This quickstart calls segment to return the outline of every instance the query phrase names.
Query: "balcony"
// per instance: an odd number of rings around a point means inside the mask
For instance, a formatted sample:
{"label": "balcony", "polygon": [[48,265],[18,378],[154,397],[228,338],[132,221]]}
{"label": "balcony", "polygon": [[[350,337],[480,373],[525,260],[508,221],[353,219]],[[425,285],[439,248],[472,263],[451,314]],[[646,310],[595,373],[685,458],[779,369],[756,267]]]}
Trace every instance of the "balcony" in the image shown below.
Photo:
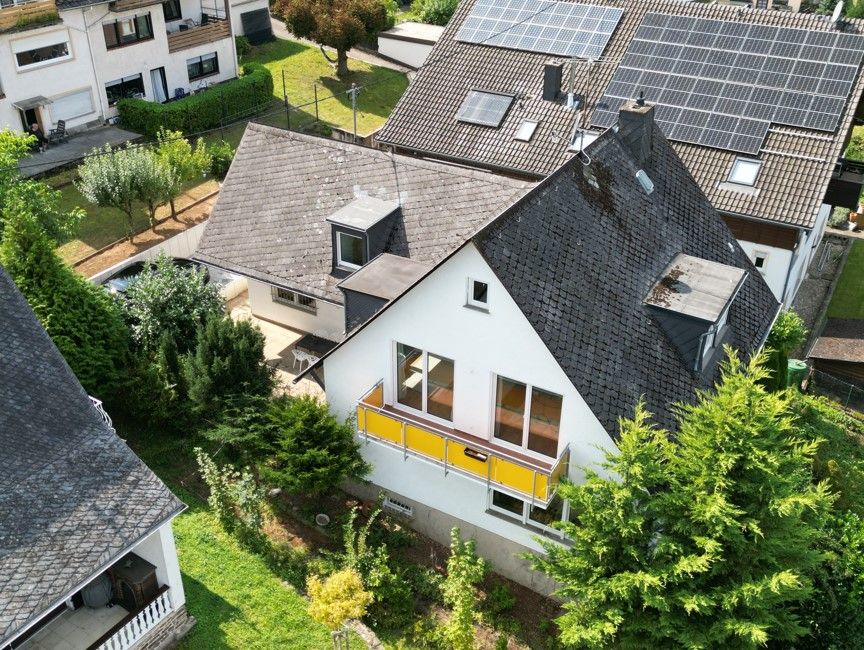
{"label": "balcony", "polygon": [[54,0],[0,0],[0,31],[6,31],[12,29],[19,29],[27,27],[36,27],[59,20],[56,4]]}
{"label": "balcony", "polygon": [[169,32],[167,36],[169,52],[170,53],[217,41],[231,37],[231,31],[229,21],[224,18],[213,17],[205,14],[202,18],[201,24],[186,24],[177,31]]}
{"label": "balcony", "polygon": [[360,436],[367,442],[372,440],[403,451],[405,459],[410,455],[441,466],[446,474],[453,471],[539,506],[546,506],[555,494],[560,477],[566,475],[570,450],[565,450],[557,460],[546,463],[460,431],[440,426],[434,423],[404,413],[383,403],[383,386],[380,382],[360,399],[357,406],[357,425]]}

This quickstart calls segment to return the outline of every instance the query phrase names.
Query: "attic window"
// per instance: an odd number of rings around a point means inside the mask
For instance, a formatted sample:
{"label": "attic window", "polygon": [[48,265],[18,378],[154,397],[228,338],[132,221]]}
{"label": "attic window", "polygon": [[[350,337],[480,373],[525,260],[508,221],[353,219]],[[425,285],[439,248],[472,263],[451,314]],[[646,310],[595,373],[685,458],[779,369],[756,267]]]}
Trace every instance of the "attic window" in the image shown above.
{"label": "attic window", "polygon": [[499,93],[471,90],[466,96],[456,115],[458,121],[497,128],[499,127],[512,103],[514,96]]}
{"label": "attic window", "polygon": [[583,151],[586,147],[597,139],[600,134],[590,131],[585,131],[577,128],[572,135],[571,142],[569,149],[571,151]]}
{"label": "attic window", "polygon": [[364,263],[364,237],[350,234],[346,232],[337,232],[336,243],[337,241],[337,264],[341,267],[351,269],[359,269]]}
{"label": "attic window", "polygon": [[761,161],[757,160],[741,158],[736,158],[734,162],[727,181],[737,184],[751,186],[755,185],[756,180],[761,167]]}
{"label": "attic window", "polygon": [[466,306],[488,311],[488,283],[469,278],[468,283],[468,293],[466,301]]}
{"label": "attic window", "polygon": [[514,136],[514,139],[519,141],[528,142],[532,139],[534,133],[539,123],[538,121],[527,120],[523,120],[516,132]]}

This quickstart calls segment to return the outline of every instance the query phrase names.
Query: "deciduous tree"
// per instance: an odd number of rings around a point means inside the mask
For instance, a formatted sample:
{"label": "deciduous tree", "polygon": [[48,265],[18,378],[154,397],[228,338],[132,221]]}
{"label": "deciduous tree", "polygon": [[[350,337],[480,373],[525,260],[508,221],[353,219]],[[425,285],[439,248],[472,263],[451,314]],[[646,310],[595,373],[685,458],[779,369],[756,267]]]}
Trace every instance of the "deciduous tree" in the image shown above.
{"label": "deciduous tree", "polygon": [[184,184],[197,178],[201,178],[210,169],[211,161],[211,155],[208,151],[202,138],[197,139],[194,149],[180,131],[173,131],[160,127],[157,136],[158,145],[156,151],[157,157],[169,168],[172,181],[169,194],[169,200],[172,218],[176,218],[175,199],[182,190]]}
{"label": "deciduous tree", "polygon": [[107,144],[103,149],[95,149],[78,168],[79,178],[76,186],[88,202],[104,207],[113,207],[123,212],[127,221],[127,238],[131,241],[134,235],[134,202],[136,198],[136,168],[133,149],[122,149],[114,150]]}

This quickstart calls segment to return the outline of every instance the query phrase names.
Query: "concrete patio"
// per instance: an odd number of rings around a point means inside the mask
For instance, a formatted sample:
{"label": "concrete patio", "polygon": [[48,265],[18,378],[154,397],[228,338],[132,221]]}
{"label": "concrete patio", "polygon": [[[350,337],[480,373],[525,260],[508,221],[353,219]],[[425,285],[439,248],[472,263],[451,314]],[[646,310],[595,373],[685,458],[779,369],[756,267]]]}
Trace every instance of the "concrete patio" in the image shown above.
{"label": "concrete patio", "polygon": [[114,126],[102,126],[81,132],[70,134],[65,142],[50,145],[46,151],[34,153],[19,162],[19,169],[23,177],[32,177],[45,174],[55,169],[68,166],[80,160],[94,149],[106,145],[117,146],[142,137],[139,133],[124,130]]}

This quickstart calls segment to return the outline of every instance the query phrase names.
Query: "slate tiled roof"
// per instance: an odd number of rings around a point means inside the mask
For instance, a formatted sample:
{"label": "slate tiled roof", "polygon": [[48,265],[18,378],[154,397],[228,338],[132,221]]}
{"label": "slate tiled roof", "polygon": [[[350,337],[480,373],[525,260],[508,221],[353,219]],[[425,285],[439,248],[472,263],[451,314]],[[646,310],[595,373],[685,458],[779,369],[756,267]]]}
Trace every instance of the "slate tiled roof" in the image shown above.
{"label": "slate tiled roof", "polygon": [[[610,130],[586,149],[597,188],[587,180],[581,160],[574,158],[473,238],[474,243],[605,428],[614,437],[618,431],[617,418],[629,415],[642,395],[648,407],[664,425],[672,425],[669,404],[693,399],[695,388],[708,388],[716,377],[717,364],[704,374],[694,374],[642,302],[671,260],[680,252],[746,270],[748,274],[730,309],[726,342],[746,353],[762,345],[779,307],[769,288],[660,132],[654,125],[652,153],[649,162],[637,166],[620,133]],[[654,183],[654,192],[647,196],[635,178],[641,167]]]}
{"label": "slate tiled roof", "polygon": [[106,424],[5,271],[0,266],[0,331],[3,337],[0,352],[0,648],[30,622],[68,596],[71,591],[137,541],[183,508],[182,504]]}
{"label": "slate tiled roof", "polygon": [[401,216],[386,251],[432,264],[466,240],[477,228],[504,209],[533,185],[480,171],[398,155],[255,124],[248,125],[195,256],[199,260],[273,284],[341,304],[342,296],[336,285],[344,278],[332,275],[331,227],[325,219],[357,197],[370,196],[401,203]]}
{"label": "slate tiled roof", "polygon": [[[458,42],[454,38],[476,0],[463,0],[449,25],[377,137],[382,142],[433,156],[469,161],[481,166],[540,176],[548,175],[571,156],[566,150],[578,115],[561,103],[542,100],[543,64],[553,59],[564,63],[563,86],[569,88],[570,61],[543,54]],[[772,127],[760,155],[763,164],[757,185],[758,193],[747,193],[718,187],[727,179],[736,153],[674,142],[674,148],[717,210],[808,228],[813,226],[830,180],[835,160],[841,155],[859,98],[864,90],[864,76],[860,73],[836,134],[786,127]],[[578,0],[588,4],[609,4],[624,9],[623,17],[599,63],[577,61],[574,68],[575,88],[586,97],[588,110],[581,118],[580,126],[588,127],[593,105],[602,96],[646,12],[657,12],[824,31],[833,28],[827,17],[787,12],[742,9],[709,3],[668,0]],[[455,115],[468,90],[479,89],[519,95],[499,129],[457,122]],[[523,118],[541,121],[531,142],[516,141],[512,137]],[[846,31],[861,32],[864,21],[850,20]]]}

